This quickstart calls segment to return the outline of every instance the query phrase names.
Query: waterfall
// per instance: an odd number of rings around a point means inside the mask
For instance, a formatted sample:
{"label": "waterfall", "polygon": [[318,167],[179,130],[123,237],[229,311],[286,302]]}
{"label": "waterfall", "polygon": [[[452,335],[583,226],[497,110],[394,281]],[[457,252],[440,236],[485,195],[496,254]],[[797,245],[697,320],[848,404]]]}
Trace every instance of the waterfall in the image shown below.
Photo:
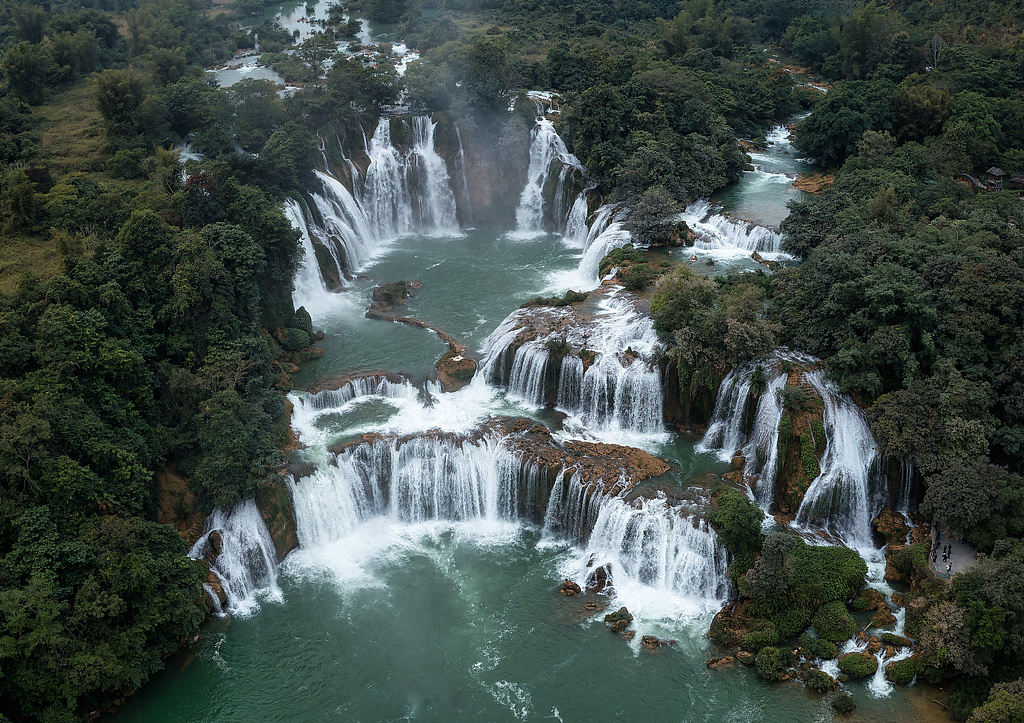
{"label": "waterfall", "polygon": [[[313,171],[323,186],[323,194],[314,193],[310,194],[323,220],[323,227],[320,235],[322,239],[336,239],[335,246],[343,249],[349,271],[355,271],[361,268],[370,258],[377,245],[377,239],[362,208],[344,185],[334,177],[319,171]],[[337,254],[334,248],[331,252]]]}
{"label": "waterfall", "polygon": [[449,175],[444,160],[440,158],[435,149],[435,137],[436,123],[426,116],[412,116],[411,121],[414,138],[414,143],[412,153],[417,162],[414,167],[418,172],[419,187],[422,189],[418,206],[419,210],[418,227],[425,232],[441,235],[450,235],[458,232],[458,223],[456,217],[456,203],[451,189]]}
{"label": "waterfall", "polygon": [[459,172],[462,184],[464,216],[469,224],[473,224],[473,219],[472,202],[468,184],[464,148],[459,127],[455,124],[455,130],[459,148]]}
{"label": "waterfall", "polygon": [[747,256],[756,251],[767,258],[770,253],[774,259],[781,252],[782,234],[771,229],[731,218],[721,212],[720,208],[712,206],[709,201],[703,200],[689,205],[680,216],[697,235],[697,239],[694,245],[695,249],[706,251],[718,256]]}
{"label": "waterfall", "polygon": [[610,500],[601,506],[587,548],[595,564],[610,565],[613,571],[623,571],[631,579],[660,590],[684,591],[693,596],[710,600],[723,600],[729,595],[728,554],[717,542],[717,537],[705,520],[696,518],[684,510],[672,507],[664,497],[651,500],[638,500],[638,506],[632,506],[619,499]]}
{"label": "waterfall", "polygon": [[205,558],[211,551],[210,533],[217,532],[221,539],[221,552],[214,557],[211,568],[219,579],[226,595],[228,611],[235,615],[246,615],[259,610],[259,598],[281,602],[282,596],[277,584],[277,558],[273,540],[254,501],[248,500],[239,503],[227,514],[217,508],[207,519],[203,535],[189,551],[189,557],[196,559]]}
{"label": "waterfall", "polygon": [[[373,226],[381,237],[390,239],[413,233],[448,235],[458,232],[455,201],[445,163],[434,149],[436,124],[427,116],[414,116],[407,120],[382,119],[368,144],[367,151],[370,161],[361,189],[361,201]],[[413,145],[406,151],[400,150],[392,140],[392,122],[409,124]]]}
{"label": "waterfall", "polygon": [[295,307],[320,308],[320,303],[329,293],[323,280],[318,264],[317,257],[301,205],[296,200],[288,199],[283,204],[283,211],[293,227],[300,231],[303,253],[295,279],[293,291],[293,302]]}
{"label": "waterfall", "polygon": [[[533,130],[530,151],[530,158],[526,184],[522,192],[516,214],[516,235],[525,239],[545,233],[546,213],[545,188],[555,162],[560,162],[561,168],[552,203],[556,207],[564,203],[565,183],[572,171],[583,172],[583,166],[568,150],[549,120],[540,118]],[[553,208],[550,215],[560,229],[564,223],[564,207],[557,217]]]}
{"label": "waterfall", "polygon": [[826,381],[821,371],[805,372],[805,378],[824,399],[824,423],[827,435],[826,447],[820,466],[820,474],[810,485],[797,514],[796,523],[802,527],[822,529],[834,535],[851,547],[871,547],[871,520],[882,503],[878,498],[881,475],[875,464],[877,456],[876,444],[864,412],[848,397],[839,393],[833,383]]}
{"label": "waterfall", "polygon": [[[775,484],[778,468],[779,425],[784,413],[778,394],[785,385],[787,377],[782,368],[781,361],[803,358],[780,352],[766,360],[748,363],[729,373],[720,386],[710,424],[704,438],[697,446],[698,451],[714,452],[722,461],[729,461],[736,453],[746,458],[744,473],[748,478],[755,479],[754,494],[760,506],[766,511],[774,500]],[[759,367],[765,374],[766,388],[756,401],[756,406],[751,408],[752,399],[750,395],[754,373]]]}
{"label": "waterfall", "polygon": [[628,208],[620,205],[605,205],[597,211],[586,242],[583,255],[577,271],[577,277],[586,282],[588,288],[594,288],[600,284],[600,260],[613,249],[632,242],[632,237],[629,231],[625,230],[623,223],[629,212]]}
{"label": "waterfall", "polygon": [[[436,522],[508,524],[531,518],[543,523],[545,541],[557,543],[568,542],[614,565],[621,585],[635,584],[703,599],[720,600],[728,588],[727,553],[717,545],[715,533],[686,510],[668,503],[664,498],[629,502],[585,483],[573,469],[559,469],[549,495],[540,469],[524,462],[499,436],[470,437],[441,434],[429,434],[409,439],[381,438],[342,451],[331,464],[322,465],[313,473],[293,482],[291,490],[302,551],[347,549],[368,543],[364,536],[378,534],[377,521],[406,526]],[[333,553],[316,556],[323,562]],[[338,565],[337,560],[317,564]]]}
{"label": "waterfall", "polygon": [[566,221],[565,231],[563,237],[565,242],[569,245],[583,247],[586,243],[589,230],[587,226],[588,204],[586,190],[577,195],[569,211]]}
{"label": "waterfall", "polygon": [[362,187],[362,202],[374,227],[383,238],[395,238],[410,231],[412,227],[412,201],[407,188],[405,161],[391,140],[391,121],[385,116],[380,121],[366,149],[370,162]]}
{"label": "waterfall", "polygon": [[[548,307],[521,309],[512,313],[485,341],[477,384],[505,384],[508,398],[538,408],[550,401],[569,415],[568,425],[592,432],[613,433],[623,431],[641,435],[663,434],[663,393],[661,372],[656,360],[662,348],[649,318],[637,312],[620,288],[599,299],[592,321],[578,319],[571,309]],[[553,361],[554,349],[566,348],[560,361]],[[582,354],[592,358],[589,366],[584,365]],[[524,342],[523,335],[535,337]]]}

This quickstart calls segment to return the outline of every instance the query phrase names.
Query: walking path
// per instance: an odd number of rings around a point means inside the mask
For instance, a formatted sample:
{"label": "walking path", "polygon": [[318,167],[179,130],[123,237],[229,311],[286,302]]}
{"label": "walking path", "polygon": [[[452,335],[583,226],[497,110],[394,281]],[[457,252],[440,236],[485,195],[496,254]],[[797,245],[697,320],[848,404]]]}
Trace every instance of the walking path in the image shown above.
{"label": "walking path", "polygon": [[[946,578],[947,565],[952,562],[952,574],[954,575],[964,571],[976,563],[976,551],[971,545],[962,543],[943,527],[940,523],[936,523],[936,535],[938,539],[934,541],[932,550],[935,554],[935,561],[932,565],[937,574]],[[951,555],[944,563],[942,549],[948,545],[952,547]]]}

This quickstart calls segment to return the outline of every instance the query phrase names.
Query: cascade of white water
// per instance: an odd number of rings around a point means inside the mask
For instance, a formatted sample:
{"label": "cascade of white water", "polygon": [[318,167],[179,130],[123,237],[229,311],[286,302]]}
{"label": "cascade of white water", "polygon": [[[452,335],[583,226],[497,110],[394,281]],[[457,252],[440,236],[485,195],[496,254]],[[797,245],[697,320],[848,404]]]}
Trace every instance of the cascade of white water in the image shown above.
{"label": "cascade of white water", "polygon": [[718,255],[729,256],[743,255],[748,256],[755,251],[765,256],[771,254],[773,258],[781,252],[782,235],[774,230],[732,218],[722,213],[720,208],[714,207],[707,199],[689,205],[680,216],[697,235],[695,248]]}
{"label": "cascade of white water", "polygon": [[322,182],[324,194],[312,193],[311,197],[316,205],[324,224],[320,234],[322,238],[336,239],[336,243],[343,249],[349,272],[359,270],[369,259],[376,248],[378,241],[362,208],[344,184],[332,176],[315,170],[316,177]]}
{"label": "cascade of white water", "polygon": [[[715,453],[722,461],[729,461],[736,453],[746,458],[744,473],[750,480],[754,480],[754,494],[761,507],[766,511],[774,500],[775,485],[778,469],[779,426],[783,413],[779,392],[785,386],[787,377],[782,368],[781,359],[797,359],[792,354],[778,353],[768,359],[750,363],[730,372],[720,386],[710,424],[704,438],[697,446],[697,450]],[[757,398],[750,396],[755,373],[763,374],[764,389]]]}
{"label": "cascade of white water", "polygon": [[[516,212],[516,234],[525,237],[535,236],[545,232],[545,188],[555,160],[560,161],[563,167],[583,172],[582,164],[570,153],[549,120],[540,118],[533,130],[530,151],[530,159],[526,184],[522,192],[519,205]],[[559,200],[564,192],[563,186],[569,171],[561,172],[555,198]],[[559,217],[554,219],[560,228],[564,221],[564,217]]]}
{"label": "cascade of white water", "polygon": [[309,407],[315,410],[325,410],[343,406],[353,400],[364,397],[375,396],[386,398],[414,398],[419,392],[406,380],[393,381],[384,376],[365,376],[356,378],[337,389],[320,391],[307,397]]}
{"label": "cascade of white water", "polygon": [[469,224],[473,224],[473,217],[472,202],[468,182],[464,149],[460,131],[458,125],[455,126],[456,135],[459,146],[459,173],[461,177],[462,184],[464,217]]}
{"label": "cascade of white water", "polygon": [[217,508],[207,519],[204,534],[192,547],[188,555],[194,559],[204,558],[210,551],[210,533],[216,531],[221,537],[221,548],[210,567],[219,579],[226,595],[228,611],[236,615],[250,614],[259,608],[259,598],[280,601],[282,596],[277,584],[277,559],[273,540],[254,501],[248,500],[239,503],[227,514]]}
{"label": "cascade of white water", "polygon": [[690,595],[706,599],[721,600],[727,597],[730,589],[728,573],[728,554],[717,542],[717,537],[705,520],[699,519],[679,508],[674,508],[664,497],[650,500],[638,500],[634,507],[619,499],[611,499],[601,506],[590,538],[586,548],[594,565],[607,565],[616,574],[623,572],[630,578],[650,587],[670,591],[684,591]]}
{"label": "cascade of white water", "polygon": [[[456,206],[446,165],[435,150],[435,123],[427,116],[413,116],[407,121],[382,119],[368,144],[367,151],[370,161],[361,189],[361,201],[377,234],[384,238],[392,238],[411,233],[446,235],[457,233]],[[402,151],[393,144],[391,122],[406,122],[410,125],[413,144],[408,150]]]}
{"label": "cascade of white water", "polygon": [[385,116],[379,123],[366,149],[370,161],[362,187],[361,200],[374,228],[383,238],[395,238],[410,231],[412,227],[412,201],[408,191],[406,175],[407,168],[401,155],[391,140],[391,120]]}
{"label": "cascade of white water", "polygon": [[[626,431],[643,435],[655,435],[663,432],[663,393],[661,372],[656,360],[662,348],[650,319],[638,312],[620,289],[599,300],[592,322],[577,320],[569,309],[544,307],[516,310],[485,341],[477,384],[506,384],[508,397],[537,408],[552,398],[559,409],[570,414],[569,425],[593,432]],[[541,319],[554,330],[538,334],[524,343],[519,340],[526,327]],[[567,344],[569,348],[555,367],[551,355]],[[587,367],[580,356],[584,349],[593,356]]]}
{"label": "cascade of white water", "polygon": [[477,519],[492,520],[512,520],[518,517],[521,464],[499,439],[490,437],[476,440],[437,435],[402,441],[392,438],[360,444],[341,453],[331,465],[323,465],[313,474],[294,482],[292,489],[299,540],[303,546],[312,546],[339,539],[369,517],[383,516],[395,521],[411,523],[433,520],[462,521]]}
{"label": "cascade of white water", "polygon": [[414,142],[412,153],[418,181],[419,210],[418,229],[427,233],[447,235],[458,233],[458,223],[456,217],[456,205],[446,165],[435,149],[435,137],[436,123],[426,116],[413,116],[411,120]]}
{"label": "cascade of white water", "polygon": [[587,193],[583,191],[577,195],[568,213],[563,239],[568,245],[582,248],[586,243],[588,232],[587,223],[588,208]]}
{"label": "cascade of white water", "polygon": [[584,252],[577,271],[577,276],[582,280],[586,280],[588,288],[594,288],[602,282],[599,275],[601,259],[613,249],[632,242],[632,236],[624,227],[623,223],[630,210],[618,204],[613,206],[603,206],[596,212],[594,222],[590,229]]}
{"label": "cascade of white water", "polygon": [[913,463],[907,459],[903,459],[900,464],[899,488],[896,495],[896,510],[905,517],[909,517],[909,514],[917,511],[916,506],[916,501],[913,497],[913,488],[915,473],[915,468]]}
{"label": "cascade of white water", "polygon": [[871,521],[878,505],[876,477],[874,466],[877,455],[876,444],[864,412],[849,398],[839,392],[832,383],[827,381],[820,371],[805,372],[805,378],[821,396],[824,402],[824,421],[827,437],[826,447],[820,466],[820,474],[810,485],[797,513],[796,524],[808,528],[824,529],[851,547],[871,547]]}
{"label": "cascade of white water", "polygon": [[283,206],[283,211],[293,227],[300,231],[303,254],[294,282],[293,301],[295,307],[318,308],[317,303],[330,293],[327,289],[322,278],[313,244],[302,208],[299,203],[291,199],[287,199]]}

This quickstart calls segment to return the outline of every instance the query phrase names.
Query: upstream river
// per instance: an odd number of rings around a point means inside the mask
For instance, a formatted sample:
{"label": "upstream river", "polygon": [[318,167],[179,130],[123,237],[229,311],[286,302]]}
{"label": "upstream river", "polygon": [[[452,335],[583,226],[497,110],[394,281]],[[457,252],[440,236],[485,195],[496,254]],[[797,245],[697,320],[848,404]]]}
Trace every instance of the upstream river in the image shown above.
{"label": "upstream river", "polygon": [[[197,644],[169,660],[167,667],[114,714],[120,723],[292,721],[591,721],[598,720],[756,722],[829,721],[838,719],[821,696],[795,683],[768,685],[751,669],[709,670],[706,659],[726,654],[703,636],[728,593],[705,580],[722,572],[706,560],[708,533],[687,523],[661,548],[652,527],[635,543],[646,556],[662,556],[646,574],[623,549],[605,550],[596,542],[569,542],[544,527],[543,521],[481,514],[456,521],[389,515],[355,516],[334,498],[303,482],[294,489],[297,501],[323,512],[319,528],[300,528],[301,547],[286,558],[273,581],[254,591],[228,615],[206,623]],[[385,369],[404,373],[418,387],[446,348],[431,331],[363,318],[374,285],[415,278],[424,285],[400,311],[440,327],[481,356],[488,336],[525,300],[578,287],[582,242],[554,234],[510,235],[507,228],[475,228],[457,234],[409,235],[379,246],[346,291],[330,295],[317,288],[298,288],[295,299],[311,312],[316,328],[325,330],[322,359],[307,364],[295,378],[299,385],[350,372]],[[667,428],[641,434],[611,427],[563,427],[561,415],[509,397],[501,387],[476,382],[450,395],[428,384],[430,403],[413,387],[352,400],[314,413],[304,392],[295,393],[295,428],[308,448],[299,454],[318,468],[325,490],[343,485],[344,465],[333,466],[327,447],[369,431],[406,435],[434,428],[465,433],[492,415],[532,417],[549,425],[556,435],[599,439],[641,447],[672,462],[673,470],[658,484],[684,491],[697,507],[727,465],[694,447],[699,440]],[[919,687],[874,689],[863,681],[848,685],[860,708],[844,721],[943,721],[932,691]],[[556,594],[564,577],[582,581],[590,555],[614,557],[615,589],[604,602],[610,611],[624,605],[635,615],[636,638],[628,641],[607,631],[601,612],[584,609],[582,599]],[[734,213],[774,227],[791,192],[785,182],[751,171],[718,199]],[[643,633],[674,640],[675,644],[653,652],[639,645]],[[644,513],[671,526],[680,520],[655,503]],[[446,465],[485,465],[489,447],[467,462],[452,453]],[[641,324],[602,306],[609,324]],[[767,188],[777,192],[775,215],[767,214]],[[719,263],[728,264],[737,254],[723,254]]]}

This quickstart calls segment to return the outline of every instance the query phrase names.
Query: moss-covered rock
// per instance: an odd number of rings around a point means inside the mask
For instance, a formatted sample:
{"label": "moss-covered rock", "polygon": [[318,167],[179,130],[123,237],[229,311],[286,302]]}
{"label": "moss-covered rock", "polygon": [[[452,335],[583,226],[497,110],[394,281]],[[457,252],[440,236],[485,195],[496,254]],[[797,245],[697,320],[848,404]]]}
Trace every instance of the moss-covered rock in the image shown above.
{"label": "moss-covered rock", "polygon": [[755,661],[755,667],[760,677],[768,681],[773,682],[781,680],[794,661],[792,651],[785,647],[779,648],[769,646],[762,649],[757,655]]}
{"label": "moss-covered rock", "polygon": [[856,709],[856,704],[851,695],[847,692],[843,692],[836,695],[830,703],[832,708],[836,711],[841,714],[849,713]]}
{"label": "moss-covered rock", "polygon": [[909,684],[913,679],[916,673],[916,664],[912,658],[905,658],[907,659],[889,662],[885,667],[885,675],[888,680],[896,684]]}
{"label": "moss-covered rock", "polygon": [[841,671],[851,678],[855,678],[866,677],[872,675],[876,672],[878,665],[877,659],[868,653],[856,652],[845,654],[840,658],[838,664]]}
{"label": "moss-covered rock", "polygon": [[834,679],[826,673],[817,669],[812,669],[803,674],[802,678],[808,687],[819,693],[824,693],[834,688],[835,683]]}
{"label": "moss-covered rock", "polygon": [[840,601],[834,601],[820,607],[814,616],[811,623],[818,634],[819,638],[836,643],[840,643],[849,639],[856,633],[857,625],[848,611],[844,603]]}
{"label": "moss-covered rock", "polygon": [[273,540],[278,561],[282,561],[288,553],[298,547],[296,525],[285,476],[272,475],[257,488],[256,502]]}

